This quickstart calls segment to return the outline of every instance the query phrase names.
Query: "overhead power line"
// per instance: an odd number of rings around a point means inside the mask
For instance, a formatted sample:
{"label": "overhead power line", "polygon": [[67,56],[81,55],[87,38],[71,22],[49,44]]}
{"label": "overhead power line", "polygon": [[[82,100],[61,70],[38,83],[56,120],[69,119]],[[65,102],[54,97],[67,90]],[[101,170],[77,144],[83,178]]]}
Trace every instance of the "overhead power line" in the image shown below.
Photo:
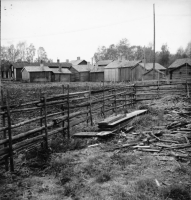
{"label": "overhead power line", "polygon": [[21,37],[9,38],[2,38],[2,40],[14,40],[21,39],[34,38],[47,36],[60,35],[69,33],[73,33],[78,32],[91,30],[96,29],[112,26],[122,24],[133,21],[142,20],[147,19],[145,18],[150,18],[150,16],[147,16],[143,17],[129,20],[121,21],[123,22],[118,22],[110,24],[98,26],[82,29],[74,30],[67,31],[55,33],[45,34],[36,35],[28,36]]}

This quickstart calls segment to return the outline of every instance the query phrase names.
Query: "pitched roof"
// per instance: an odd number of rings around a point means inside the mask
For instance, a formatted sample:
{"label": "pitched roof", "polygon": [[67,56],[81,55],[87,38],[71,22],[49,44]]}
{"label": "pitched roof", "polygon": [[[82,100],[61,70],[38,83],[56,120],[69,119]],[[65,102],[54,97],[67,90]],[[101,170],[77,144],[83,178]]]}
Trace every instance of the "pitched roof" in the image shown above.
{"label": "pitched roof", "polygon": [[126,60],[118,61],[120,60],[116,60],[112,62],[105,67],[105,69],[119,68],[128,67],[132,67],[136,65],[142,61],[130,61]]}
{"label": "pitched roof", "polygon": [[97,62],[96,65],[101,66],[105,66],[112,62],[114,60],[101,60]]}
{"label": "pitched roof", "polygon": [[[154,70],[159,73],[164,75],[166,73],[164,73],[157,69]],[[144,73],[143,75],[145,75],[151,72],[152,70],[153,72],[153,67],[152,69]]]}
{"label": "pitched roof", "polygon": [[69,62],[73,65],[79,65],[82,61],[86,61],[84,60],[72,60]]}
{"label": "pitched roof", "polygon": [[59,73],[64,74],[71,74],[71,72],[66,68],[61,68],[61,72],[60,73],[59,68],[52,68],[51,71],[56,74],[61,74]]}
{"label": "pitched roof", "polygon": [[94,66],[94,68],[89,72],[91,73],[100,72],[104,72],[104,67],[98,67]]}
{"label": "pitched roof", "polygon": [[187,64],[191,66],[191,59],[189,58],[181,58],[183,59],[178,59],[171,64],[168,68],[172,69],[173,68],[177,68],[187,63]]}
{"label": "pitched roof", "polygon": [[[15,62],[15,63],[12,63],[13,66],[14,68],[22,68],[28,65],[33,65],[33,63],[29,63],[29,62]],[[37,63],[34,63],[35,65],[38,65]],[[39,64],[39,65],[41,65]]]}
{"label": "pitched roof", "polygon": [[52,68],[51,70],[48,66],[42,66],[44,67],[38,66],[25,66],[21,71],[25,70],[24,69],[29,72],[44,72],[42,71],[52,72]]}
{"label": "pitched roof", "polygon": [[[158,63],[155,63],[155,69],[161,70],[165,70],[167,69]],[[146,70],[151,70],[153,67],[153,63],[145,63],[145,66]],[[140,63],[139,66],[140,64],[143,68],[144,67],[144,63]]]}
{"label": "pitched roof", "polygon": [[93,66],[89,64],[90,65],[73,65],[73,68],[77,70],[79,72],[86,72],[91,71],[91,68],[92,70],[94,66]]}

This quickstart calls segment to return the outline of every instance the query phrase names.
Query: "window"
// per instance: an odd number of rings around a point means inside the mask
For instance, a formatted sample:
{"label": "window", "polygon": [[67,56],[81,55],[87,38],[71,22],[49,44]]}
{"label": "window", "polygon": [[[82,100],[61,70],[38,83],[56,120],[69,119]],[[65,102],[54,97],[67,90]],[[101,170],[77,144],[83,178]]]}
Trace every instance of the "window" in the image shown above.
{"label": "window", "polygon": [[182,74],[182,72],[179,72],[179,74]]}

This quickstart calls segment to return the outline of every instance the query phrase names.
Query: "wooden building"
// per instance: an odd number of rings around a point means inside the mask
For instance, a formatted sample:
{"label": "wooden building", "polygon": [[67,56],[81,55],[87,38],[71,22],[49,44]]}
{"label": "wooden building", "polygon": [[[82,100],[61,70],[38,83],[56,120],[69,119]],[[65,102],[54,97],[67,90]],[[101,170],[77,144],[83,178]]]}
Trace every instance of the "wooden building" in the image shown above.
{"label": "wooden building", "polygon": [[[140,71],[138,71],[138,67],[137,66],[143,61],[128,61],[127,63],[123,65],[120,69],[120,81],[126,81],[124,82],[128,81],[127,82],[136,80],[140,78],[141,76],[142,78],[142,73],[141,75],[142,71],[140,74]],[[134,70],[135,69],[137,70]]]}
{"label": "wooden building", "polygon": [[51,81],[56,82],[70,82],[71,78],[71,74],[72,74],[70,70],[66,68],[61,68],[62,67],[58,68],[52,68],[51,71],[53,72],[52,76]]}
{"label": "wooden building", "polygon": [[98,67],[94,66],[94,67],[90,72],[90,81],[93,82],[100,82],[104,81],[104,67]]}
{"label": "wooden building", "polygon": [[[131,81],[139,81],[144,80],[145,75],[144,77],[144,75],[145,73],[151,71],[149,70],[153,69],[153,63],[146,63],[140,62],[140,63],[132,68],[132,77]],[[159,64],[160,63],[155,63],[155,69],[159,71],[163,72],[164,75],[166,72],[166,68]],[[157,75],[156,78],[157,80]],[[157,73],[156,71],[155,73]]]}
{"label": "wooden building", "polygon": [[14,72],[13,77],[15,81],[21,81],[22,79],[22,75],[21,71],[24,67],[28,65],[28,66],[31,65],[30,63],[26,61],[27,62],[24,61],[22,62],[18,62],[12,63],[13,68]]}
{"label": "wooden building", "polygon": [[134,61],[120,60],[119,59],[112,62],[107,66],[104,69],[104,80],[107,81],[112,81],[116,82],[125,81],[132,81],[130,80],[134,79],[132,73],[132,68],[138,65],[141,61]]}
{"label": "wooden building", "polygon": [[89,64],[87,65],[72,65],[72,67],[70,69],[71,73],[72,71],[71,80],[73,82],[86,82],[90,81],[90,72],[93,67],[93,66]]}
{"label": "wooden building", "polygon": [[182,81],[189,80],[190,82],[191,78],[191,59],[189,58],[184,58],[182,59],[178,59],[174,62],[168,67],[169,73],[169,79],[176,79],[181,81],[182,79]]}
{"label": "wooden building", "polygon": [[21,70],[22,76],[22,80],[28,82],[49,82],[53,80],[52,71],[49,67],[41,65],[42,66],[26,66]]}
{"label": "wooden building", "polygon": [[155,71],[152,67],[152,69],[143,74],[143,80],[153,80],[153,72],[156,80],[161,80],[166,78],[164,77],[166,77],[164,72],[162,72],[159,70],[155,69]]}

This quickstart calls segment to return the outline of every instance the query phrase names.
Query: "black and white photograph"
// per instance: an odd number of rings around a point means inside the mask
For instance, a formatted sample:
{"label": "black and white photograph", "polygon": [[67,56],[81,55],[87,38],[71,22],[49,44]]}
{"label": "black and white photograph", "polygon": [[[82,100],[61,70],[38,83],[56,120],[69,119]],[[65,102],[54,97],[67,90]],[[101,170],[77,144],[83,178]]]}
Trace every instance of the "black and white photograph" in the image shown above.
{"label": "black and white photograph", "polygon": [[191,0],[0,0],[0,102],[0,200],[191,200]]}

